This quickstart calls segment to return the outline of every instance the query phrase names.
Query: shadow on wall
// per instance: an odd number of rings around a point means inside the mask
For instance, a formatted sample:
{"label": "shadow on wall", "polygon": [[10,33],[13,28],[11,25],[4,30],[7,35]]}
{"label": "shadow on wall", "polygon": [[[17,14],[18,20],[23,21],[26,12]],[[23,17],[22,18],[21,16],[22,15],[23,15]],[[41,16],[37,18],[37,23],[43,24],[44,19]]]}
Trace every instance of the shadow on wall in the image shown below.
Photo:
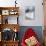
{"label": "shadow on wall", "polygon": [[20,43],[22,39],[25,32],[28,28],[32,28],[37,34],[37,36],[40,42],[43,43],[43,36],[41,35],[43,35],[42,31],[43,33],[42,26],[21,26],[20,29],[19,35]]}

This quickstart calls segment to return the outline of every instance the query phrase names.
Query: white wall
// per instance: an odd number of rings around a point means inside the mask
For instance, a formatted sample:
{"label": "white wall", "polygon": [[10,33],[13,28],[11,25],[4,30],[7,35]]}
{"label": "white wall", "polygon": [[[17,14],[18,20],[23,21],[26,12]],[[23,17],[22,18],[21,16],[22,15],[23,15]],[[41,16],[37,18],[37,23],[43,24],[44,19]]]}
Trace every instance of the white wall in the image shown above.
{"label": "white wall", "polygon": [[11,5],[11,7],[15,5],[14,1],[16,0],[0,0],[0,6],[2,7],[6,6],[4,7],[10,7]]}
{"label": "white wall", "polygon": [[[44,19],[42,18],[44,18],[43,13],[43,11],[42,0],[17,0],[18,4],[19,5],[16,5],[20,7],[20,11],[19,14],[20,12],[19,16],[20,14],[19,20],[19,24],[22,26],[43,26],[44,23],[43,22]],[[35,6],[35,19],[34,20],[30,20],[30,21],[25,19],[25,7],[27,6]],[[15,6],[15,5],[14,1],[16,0],[8,0],[10,1],[6,0],[0,0],[0,6],[4,7],[5,5],[5,7],[10,6]]]}
{"label": "white wall", "polygon": [[[23,0],[24,1],[21,0],[21,6],[20,11],[21,9],[20,14],[20,18],[19,19],[21,24],[19,25],[26,26],[43,26],[43,20],[44,16],[43,15],[43,11],[42,0],[31,0],[33,1],[29,0],[31,1],[27,0],[29,1],[25,0],[27,1]],[[30,5],[28,6],[34,5],[35,7],[35,19],[33,20],[27,21],[29,20],[25,20],[25,14],[24,10],[26,9],[24,9],[26,5],[27,6]],[[25,3],[26,2],[28,3]],[[30,3],[29,4],[29,2],[30,2]],[[32,3],[31,4],[31,2],[32,2]]]}

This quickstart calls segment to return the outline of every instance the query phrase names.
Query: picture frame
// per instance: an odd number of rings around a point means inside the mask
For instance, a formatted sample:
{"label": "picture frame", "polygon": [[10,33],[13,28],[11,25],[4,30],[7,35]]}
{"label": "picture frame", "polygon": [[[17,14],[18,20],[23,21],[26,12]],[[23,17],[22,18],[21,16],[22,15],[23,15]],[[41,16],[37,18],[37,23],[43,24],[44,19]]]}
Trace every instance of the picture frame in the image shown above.
{"label": "picture frame", "polygon": [[9,10],[2,10],[2,15],[9,15]]}
{"label": "picture frame", "polygon": [[26,20],[33,20],[35,17],[35,6],[27,6],[25,9],[25,16]]}
{"label": "picture frame", "polygon": [[10,10],[9,13],[11,15],[16,15],[18,12],[15,10]]}

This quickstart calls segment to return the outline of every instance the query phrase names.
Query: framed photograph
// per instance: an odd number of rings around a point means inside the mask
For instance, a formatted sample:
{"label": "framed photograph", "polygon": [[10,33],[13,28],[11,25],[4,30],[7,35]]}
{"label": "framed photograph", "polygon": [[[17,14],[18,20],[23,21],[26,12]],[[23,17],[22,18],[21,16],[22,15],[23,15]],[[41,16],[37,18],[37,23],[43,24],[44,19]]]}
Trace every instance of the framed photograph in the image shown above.
{"label": "framed photograph", "polygon": [[16,15],[17,13],[17,11],[15,10],[10,10],[9,14],[12,15]]}
{"label": "framed photograph", "polygon": [[33,6],[29,6],[25,8],[25,18],[28,20],[33,20],[35,17],[35,7]]}
{"label": "framed photograph", "polygon": [[9,15],[9,10],[2,10],[2,15]]}
{"label": "framed photograph", "polygon": [[14,15],[14,12],[12,11],[10,11],[10,15]]}
{"label": "framed photograph", "polygon": [[11,15],[16,15],[18,13],[16,12],[11,11],[10,14]]}

